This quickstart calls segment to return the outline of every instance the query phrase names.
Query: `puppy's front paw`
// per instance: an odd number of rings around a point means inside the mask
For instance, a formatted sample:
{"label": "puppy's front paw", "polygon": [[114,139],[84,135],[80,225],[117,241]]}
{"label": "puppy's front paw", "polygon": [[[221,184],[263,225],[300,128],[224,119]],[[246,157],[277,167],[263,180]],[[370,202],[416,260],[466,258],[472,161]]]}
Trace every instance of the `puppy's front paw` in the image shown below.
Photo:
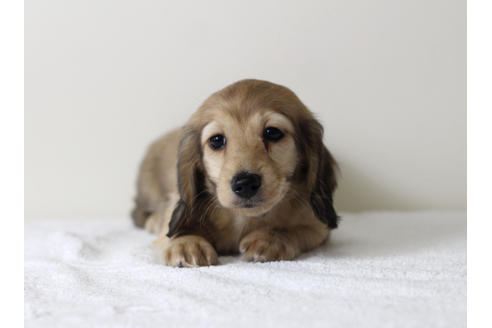
{"label": "puppy's front paw", "polygon": [[243,259],[247,261],[261,262],[285,260],[290,260],[296,257],[297,253],[295,245],[282,233],[271,230],[256,230],[245,236],[241,241],[239,247],[240,251],[243,255]]}
{"label": "puppy's front paw", "polygon": [[169,266],[182,267],[186,267],[209,266],[218,264],[218,257],[216,252],[212,245],[208,241],[201,237],[197,236],[182,236],[175,239],[172,239],[164,250],[162,256],[163,263]]}

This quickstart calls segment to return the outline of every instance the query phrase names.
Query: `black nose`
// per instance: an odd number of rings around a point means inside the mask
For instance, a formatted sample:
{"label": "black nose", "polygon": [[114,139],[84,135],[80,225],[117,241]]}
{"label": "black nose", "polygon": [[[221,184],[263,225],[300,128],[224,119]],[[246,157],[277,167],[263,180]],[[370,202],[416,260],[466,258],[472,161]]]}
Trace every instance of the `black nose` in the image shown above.
{"label": "black nose", "polygon": [[256,174],[243,172],[234,176],[231,183],[231,188],[235,194],[242,198],[246,198],[247,199],[253,197],[257,192],[261,185],[261,176]]}

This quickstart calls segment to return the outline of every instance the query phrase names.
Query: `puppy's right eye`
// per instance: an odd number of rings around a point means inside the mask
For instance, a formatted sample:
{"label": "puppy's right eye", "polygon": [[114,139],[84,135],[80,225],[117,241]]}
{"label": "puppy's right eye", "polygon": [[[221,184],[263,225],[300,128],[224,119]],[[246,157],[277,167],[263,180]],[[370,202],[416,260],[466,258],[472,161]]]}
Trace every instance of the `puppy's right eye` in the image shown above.
{"label": "puppy's right eye", "polygon": [[225,147],[226,141],[226,140],[225,136],[218,134],[220,135],[216,135],[212,136],[209,140],[209,143],[210,147],[214,150],[219,150]]}

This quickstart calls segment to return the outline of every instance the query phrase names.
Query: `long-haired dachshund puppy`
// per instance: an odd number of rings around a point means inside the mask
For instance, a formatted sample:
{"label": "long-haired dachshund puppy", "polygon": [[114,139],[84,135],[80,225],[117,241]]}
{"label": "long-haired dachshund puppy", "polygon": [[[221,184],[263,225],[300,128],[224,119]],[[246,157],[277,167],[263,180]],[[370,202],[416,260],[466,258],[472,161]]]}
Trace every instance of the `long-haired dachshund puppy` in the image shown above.
{"label": "long-haired dachshund puppy", "polygon": [[246,261],[263,261],[290,260],[302,253],[318,246],[328,239],[330,230],[337,227],[338,217],[333,207],[332,195],[336,185],[334,159],[322,142],[323,128],[297,96],[286,87],[260,80],[241,80],[211,95],[192,116],[183,129],[173,131],[154,142],[150,147],[140,167],[137,185],[136,205],[132,215],[135,224],[159,235],[155,243],[160,257],[165,264],[172,266],[193,266],[214,265],[218,263],[218,254],[242,254]]}

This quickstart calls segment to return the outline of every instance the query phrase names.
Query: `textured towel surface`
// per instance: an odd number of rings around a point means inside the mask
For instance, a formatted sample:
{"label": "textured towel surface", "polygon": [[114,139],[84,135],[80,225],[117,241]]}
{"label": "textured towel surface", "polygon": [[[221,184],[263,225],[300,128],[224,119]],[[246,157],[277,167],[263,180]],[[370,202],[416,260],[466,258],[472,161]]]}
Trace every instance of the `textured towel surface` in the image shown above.
{"label": "textured towel surface", "polygon": [[133,227],[129,219],[75,220],[43,220],[27,221],[25,225],[25,325],[29,327],[333,327],[466,327],[466,214],[461,212],[416,212],[412,213],[369,213],[343,216],[339,229],[335,230],[330,243],[291,262],[261,263],[245,263],[236,257],[220,257],[220,266],[199,268],[169,268],[155,262],[151,246],[154,236]]}

